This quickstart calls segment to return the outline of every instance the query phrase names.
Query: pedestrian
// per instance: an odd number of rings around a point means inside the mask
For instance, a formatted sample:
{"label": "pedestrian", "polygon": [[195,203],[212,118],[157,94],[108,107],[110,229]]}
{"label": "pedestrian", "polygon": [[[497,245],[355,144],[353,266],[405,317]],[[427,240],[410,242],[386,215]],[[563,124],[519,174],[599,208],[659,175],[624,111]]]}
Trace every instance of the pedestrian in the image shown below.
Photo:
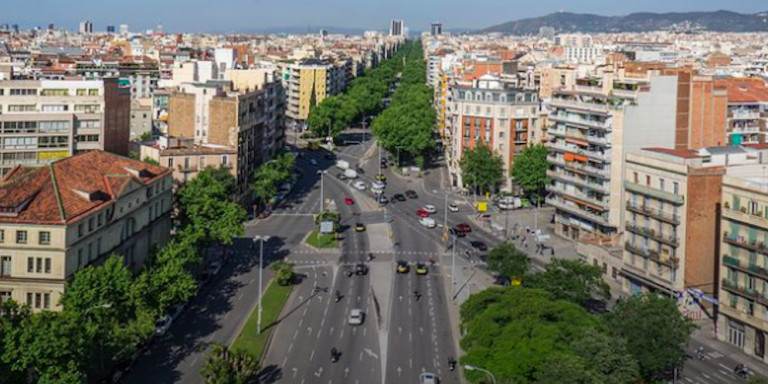
{"label": "pedestrian", "polygon": [[555,254],[554,247],[552,247],[550,248],[551,254],[551,255],[553,258]]}

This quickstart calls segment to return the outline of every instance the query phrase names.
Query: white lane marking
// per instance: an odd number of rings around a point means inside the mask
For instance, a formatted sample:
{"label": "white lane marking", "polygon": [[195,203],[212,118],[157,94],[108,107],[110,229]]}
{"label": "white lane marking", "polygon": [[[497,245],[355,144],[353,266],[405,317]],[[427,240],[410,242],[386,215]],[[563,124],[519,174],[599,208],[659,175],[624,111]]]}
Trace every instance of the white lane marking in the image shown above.
{"label": "white lane marking", "polygon": [[293,343],[292,341],[289,346],[287,354],[291,354],[290,353],[292,350],[294,344]]}
{"label": "white lane marking", "polygon": [[331,328],[330,326],[330,330],[329,334],[332,335],[334,330],[334,329],[333,325]]}
{"label": "white lane marking", "polygon": [[344,335],[344,330],[343,327],[340,333],[340,339],[342,339]]}
{"label": "white lane marking", "polygon": [[310,361],[313,360],[314,354],[315,354],[315,350],[314,349],[311,351],[310,360]]}
{"label": "white lane marking", "polygon": [[298,333],[298,329],[296,329],[294,334],[293,339],[294,341],[297,337]]}
{"label": "white lane marking", "polygon": [[320,367],[317,372],[314,373],[315,376],[319,378],[323,371],[323,367]]}
{"label": "white lane marking", "polygon": [[374,353],[371,349],[367,348],[364,348],[364,352],[371,357],[375,359],[378,359],[378,355]]}
{"label": "white lane marking", "polygon": [[287,356],[285,356],[281,365],[281,368],[284,368],[286,363],[287,363]]}
{"label": "white lane marking", "polygon": [[312,327],[310,326],[307,327],[308,335],[309,336],[311,336],[312,331]]}
{"label": "white lane marking", "polygon": [[363,356],[363,352],[360,352],[359,357],[359,361],[362,361]]}
{"label": "white lane marking", "polygon": [[319,339],[321,337],[322,329],[319,329],[318,331],[317,338]]}
{"label": "white lane marking", "polygon": [[293,374],[293,378],[295,378],[297,374],[298,370],[298,369],[294,367],[293,369],[292,367]]}

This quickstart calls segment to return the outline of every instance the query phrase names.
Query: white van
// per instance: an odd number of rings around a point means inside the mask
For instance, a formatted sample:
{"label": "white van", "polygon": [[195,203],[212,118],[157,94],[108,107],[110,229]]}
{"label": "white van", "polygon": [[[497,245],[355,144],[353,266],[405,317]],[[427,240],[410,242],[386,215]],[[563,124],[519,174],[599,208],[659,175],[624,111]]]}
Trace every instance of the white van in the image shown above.
{"label": "white van", "polygon": [[426,217],[422,218],[420,218],[419,223],[421,225],[427,228],[432,228],[436,227],[436,223],[434,219]]}

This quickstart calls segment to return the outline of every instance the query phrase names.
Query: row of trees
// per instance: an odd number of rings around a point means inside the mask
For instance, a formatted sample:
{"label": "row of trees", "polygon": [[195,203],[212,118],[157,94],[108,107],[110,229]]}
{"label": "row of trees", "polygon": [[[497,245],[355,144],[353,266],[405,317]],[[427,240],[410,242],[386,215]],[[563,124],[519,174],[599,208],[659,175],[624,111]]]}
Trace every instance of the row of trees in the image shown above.
{"label": "row of trees", "polygon": [[234,191],[235,180],[226,169],[208,169],[203,171],[179,192],[179,207],[181,223],[180,234],[163,248],[154,250],[140,272],[135,274],[118,255],[112,255],[102,265],[86,267],[76,272],[61,299],[62,311],[31,313],[28,307],[11,301],[4,303],[0,317],[0,376],[4,383],[92,383],[107,377],[112,370],[130,360],[153,337],[155,319],[165,314],[173,306],[188,301],[197,291],[195,272],[202,262],[201,251],[211,244],[231,244],[233,237],[241,234],[246,212],[228,198]]}
{"label": "row of trees", "polygon": [[261,204],[265,205],[268,204],[270,199],[278,193],[280,185],[291,179],[295,162],[295,157],[290,151],[285,151],[274,159],[260,166],[255,173],[251,186],[251,190]]}
{"label": "row of trees", "polygon": [[400,85],[392,97],[390,106],[373,120],[372,130],[382,146],[391,152],[398,150],[400,154],[414,158],[418,166],[423,166],[424,158],[423,154],[435,148],[435,143],[433,135],[436,121],[436,112],[432,105],[433,97],[433,91],[426,83],[426,68],[421,43],[417,42],[407,44],[402,51],[404,64],[400,77]]}
{"label": "row of trees", "polygon": [[[474,148],[464,152],[460,162],[460,167],[464,183],[482,191],[490,191],[504,181],[503,158],[493,150],[483,142],[479,142]],[[526,148],[514,157],[512,168],[510,172],[516,184],[521,187],[527,197],[533,201],[539,202],[544,195],[546,186],[550,182],[545,171],[550,167],[546,159],[548,152],[544,145],[538,144]]]}
{"label": "row of trees", "polygon": [[366,70],[365,74],[352,82],[344,93],[326,98],[316,105],[311,105],[309,117],[307,123],[310,130],[316,137],[324,137],[329,136],[336,137],[346,128],[355,122],[360,121],[366,116],[372,116],[378,114],[383,109],[382,100],[387,94],[389,87],[395,80],[396,73],[400,70],[402,58],[405,54],[404,50],[408,49],[409,45],[407,43],[405,48],[400,50],[391,58],[382,62],[377,68]]}
{"label": "row of trees", "polygon": [[[492,371],[500,382],[531,383],[571,383],[582,384],[649,382],[666,378],[673,368],[681,366],[685,358],[685,347],[695,326],[677,310],[675,300],[655,295],[637,295],[620,299],[609,314],[599,315],[589,313],[583,306],[592,297],[610,298],[610,292],[602,277],[602,269],[577,260],[554,259],[543,272],[532,274],[528,271],[529,260],[527,255],[508,243],[502,243],[488,254],[489,267],[520,282],[520,286],[490,289],[472,296],[461,308],[463,338],[460,345],[467,353],[462,359],[463,364],[477,365]],[[482,376],[467,371],[470,382],[481,382]]]}

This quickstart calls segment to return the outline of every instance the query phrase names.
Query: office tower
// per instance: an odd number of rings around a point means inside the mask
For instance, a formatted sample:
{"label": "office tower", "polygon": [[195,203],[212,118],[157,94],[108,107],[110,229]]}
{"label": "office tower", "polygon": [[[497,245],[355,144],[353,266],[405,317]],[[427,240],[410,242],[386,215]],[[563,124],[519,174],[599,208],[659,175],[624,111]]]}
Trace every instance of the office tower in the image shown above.
{"label": "office tower", "polygon": [[442,35],[442,24],[439,22],[435,22],[431,24],[431,36],[437,36]]}
{"label": "office tower", "polygon": [[89,34],[93,32],[93,24],[89,21],[85,20],[87,21],[84,21],[80,22],[79,27],[79,33],[82,34]]}
{"label": "office tower", "polygon": [[106,28],[106,32],[109,33],[115,33],[116,30],[114,25],[107,25]]}
{"label": "office tower", "polygon": [[119,29],[120,34],[126,34],[129,32],[128,25],[126,24],[120,24]]}
{"label": "office tower", "polygon": [[390,26],[389,36],[401,36],[404,34],[404,30],[405,26],[403,20],[392,20]]}

